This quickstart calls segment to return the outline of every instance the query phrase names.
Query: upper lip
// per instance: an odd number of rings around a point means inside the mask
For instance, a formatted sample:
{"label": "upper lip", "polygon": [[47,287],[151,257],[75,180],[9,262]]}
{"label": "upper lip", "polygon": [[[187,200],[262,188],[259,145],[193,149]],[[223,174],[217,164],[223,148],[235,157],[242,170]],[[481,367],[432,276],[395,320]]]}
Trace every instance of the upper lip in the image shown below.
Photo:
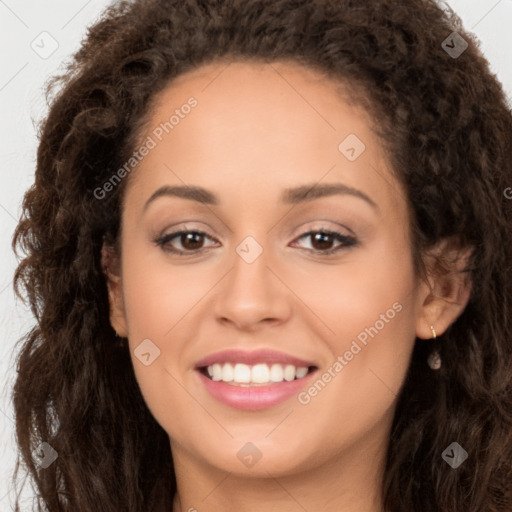
{"label": "upper lip", "polygon": [[259,363],[293,365],[296,367],[306,367],[315,366],[314,362],[304,360],[288,354],[268,349],[263,349],[251,351],[228,349],[209,355],[197,362],[196,368],[203,368],[214,364],[233,363],[241,363],[249,365],[254,365]]}

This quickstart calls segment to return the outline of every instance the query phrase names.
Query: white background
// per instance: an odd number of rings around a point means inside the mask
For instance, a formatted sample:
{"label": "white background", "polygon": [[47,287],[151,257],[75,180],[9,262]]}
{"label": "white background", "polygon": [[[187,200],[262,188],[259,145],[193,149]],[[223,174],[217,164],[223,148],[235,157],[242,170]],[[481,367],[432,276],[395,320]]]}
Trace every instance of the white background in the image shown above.
{"label": "white background", "polygon": [[[50,76],[63,69],[63,64],[78,48],[88,26],[96,20],[103,9],[110,3],[106,0],[31,0],[0,0],[0,241],[0,332],[1,340],[0,375],[2,375],[0,393],[0,512],[12,510],[13,497],[11,479],[16,457],[11,391],[16,372],[14,344],[34,324],[30,312],[13,294],[12,277],[16,262],[10,246],[13,232],[20,214],[23,194],[33,181],[37,145],[36,124],[47,113],[43,88]],[[481,48],[504,87],[509,97],[512,98],[512,0],[450,0],[449,4],[461,17],[466,28],[475,33],[481,42]],[[47,58],[40,57],[31,47],[32,42],[46,38],[45,48],[50,50],[52,42],[47,36],[39,36],[45,30],[59,43],[56,51]],[[26,510],[32,510],[28,504]]]}

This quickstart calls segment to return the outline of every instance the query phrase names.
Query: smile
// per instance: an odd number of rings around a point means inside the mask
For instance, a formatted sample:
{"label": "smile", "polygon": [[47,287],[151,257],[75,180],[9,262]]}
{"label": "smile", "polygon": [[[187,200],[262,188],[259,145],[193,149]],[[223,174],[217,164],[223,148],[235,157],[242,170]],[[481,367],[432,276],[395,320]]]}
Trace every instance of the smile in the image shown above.
{"label": "smile", "polygon": [[284,402],[301,391],[309,382],[318,369],[318,365],[313,362],[271,350],[244,351],[240,350],[226,350],[207,357],[197,363],[195,369],[200,380],[210,395],[220,403],[239,409],[253,411],[269,408]]}

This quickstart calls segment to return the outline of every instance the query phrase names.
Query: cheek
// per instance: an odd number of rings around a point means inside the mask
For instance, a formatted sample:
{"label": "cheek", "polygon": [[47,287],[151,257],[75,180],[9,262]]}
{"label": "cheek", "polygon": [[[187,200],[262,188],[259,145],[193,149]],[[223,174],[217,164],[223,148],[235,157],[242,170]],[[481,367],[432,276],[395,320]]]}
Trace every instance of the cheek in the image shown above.
{"label": "cheek", "polygon": [[[187,365],[191,364],[193,347],[189,340],[198,339],[202,322],[198,322],[198,314],[203,319],[212,309],[203,305],[223,271],[219,271],[218,265],[209,269],[191,264],[173,265],[159,249],[127,240],[124,246],[123,261],[123,291],[130,349],[135,375],[146,404],[157,421],[168,433],[178,437],[186,437],[191,434],[192,426],[188,423],[174,420],[177,416],[182,418],[194,405],[194,401],[184,388],[187,384]],[[146,366],[137,357],[143,342],[147,344],[144,353],[150,352],[150,364]],[[154,347],[145,340],[150,340]],[[158,354],[153,360],[153,353]]]}
{"label": "cheek", "polygon": [[[347,253],[337,265],[317,265],[294,282],[294,291],[298,296],[306,298],[305,302],[318,318],[322,326],[320,331],[324,339],[329,340],[332,350],[339,354],[350,348],[351,341],[358,338],[363,343],[372,337],[367,328],[375,335],[375,329],[379,338],[387,339],[386,333],[391,335],[395,345],[403,341],[406,345],[410,345],[410,333],[414,331],[413,307],[415,282],[412,259],[403,236],[398,230],[366,247]],[[291,273],[288,277],[289,283],[292,278]]]}
{"label": "cheek", "polygon": [[165,255],[159,253],[160,249],[150,247],[143,250],[136,248],[131,250],[127,243],[126,256],[123,261],[123,286],[125,309],[129,333],[134,343],[139,339],[155,337],[158,341],[170,338],[177,325],[184,319],[198,301],[205,295],[215,282],[213,275],[209,285],[207,276],[191,266],[180,266],[172,265],[166,260]]}
{"label": "cheek", "polygon": [[[182,274],[155,260],[155,250],[139,241],[138,244],[127,239],[123,247],[123,299],[128,332],[129,345],[135,373],[139,385],[149,407],[158,402],[160,393],[172,386],[173,379],[165,370],[174,374],[173,368],[169,365],[169,361],[178,361],[181,349],[176,332],[182,327],[188,311],[197,300],[199,291],[192,286],[184,286]],[[140,357],[148,352],[150,356]]]}
{"label": "cheek", "polygon": [[322,411],[329,409],[344,417],[351,410],[347,425],[351,424],[356,433],[364,423],[369,427],[391,406],[397,395],[405,377],[415,339],[416,307],[415,281],[412,260],[404,239],[397,234],[395,238],[391,237],[372,247],[372,251],[362,251],[346,258],[338,267],[320,267],[315,270],[315,279],[310,278],[296,283],[295,290],[298,295],[306,298],[309,307],[321,321],[318,335],[330,349],[331,357],[317,387],[302,397],[314,411],[310,416],[321,421]]}

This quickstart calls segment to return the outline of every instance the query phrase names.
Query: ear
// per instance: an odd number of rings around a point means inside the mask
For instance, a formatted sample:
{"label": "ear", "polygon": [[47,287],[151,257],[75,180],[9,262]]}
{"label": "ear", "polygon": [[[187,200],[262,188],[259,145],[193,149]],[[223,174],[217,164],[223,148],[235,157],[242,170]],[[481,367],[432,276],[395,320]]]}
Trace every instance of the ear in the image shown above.
{"label": "ear", "polygon": [[110,309],[110,322],[113,328],[120,337],[127,337],[127,325],[123,299],[119,257],[114,247],[104,241],[101,253],[101,265],[103,272],[106,277]]}
{"label": "ear", "polygon": [[[464,310],[470,298],[472,285],[469,273],[465,271],[470,256],[473,248],[461,248],[455,239],[444,239],[426,256],[428,279],[420,284],[420,309],[416,325],[416,337],[423,339],[429,339],[433,337],[431,326],[433,326],[437,336],[442,335]],[[434,270],[437,257],[441,257],[447,272]]]}

